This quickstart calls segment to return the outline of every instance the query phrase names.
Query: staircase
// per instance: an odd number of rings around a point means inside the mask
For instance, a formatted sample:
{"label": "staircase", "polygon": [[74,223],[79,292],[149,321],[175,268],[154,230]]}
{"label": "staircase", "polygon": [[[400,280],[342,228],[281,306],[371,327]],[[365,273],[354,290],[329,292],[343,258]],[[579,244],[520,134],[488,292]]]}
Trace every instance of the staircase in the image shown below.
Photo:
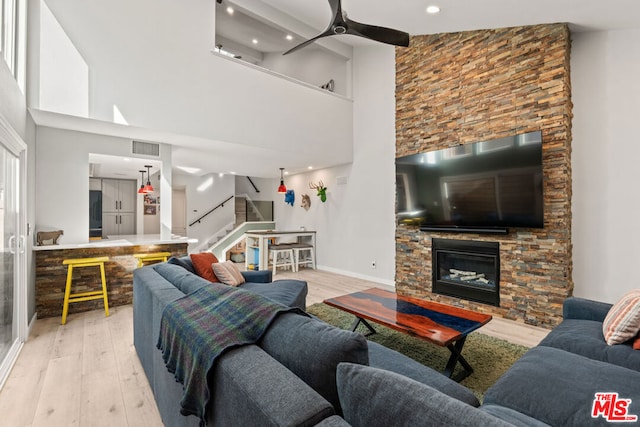
{"label": "staircase", "polygon": [[230,223],[225,227],[219,231],[198,248],[201,250],[206,250],[212,252],[220,260],[225,260],[227,252],[244,239],[244,233],[248,231],[271,230],[275,229],[275,223],[273,220],[273,202],[253,201],[246,195],[235,195],[235,223]]}

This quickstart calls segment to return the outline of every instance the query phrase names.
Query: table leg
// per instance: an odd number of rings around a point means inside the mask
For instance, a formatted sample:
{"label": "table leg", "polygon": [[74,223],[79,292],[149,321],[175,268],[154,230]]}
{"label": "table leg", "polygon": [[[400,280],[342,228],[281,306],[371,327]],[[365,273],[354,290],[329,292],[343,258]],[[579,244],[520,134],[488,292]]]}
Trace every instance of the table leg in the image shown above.
{"label": "table leg", "polygon": [[[462,355],[462,349],[466,340],[466,336],[465,336],[453,344],[449,344],[447,347],[451,353],[451,355],[448,361],[445,369],[443,373],[446,376],[453,379],[458,382],[462,380],[468,376],[473,373],[473,369],[470,365]],[[458,362],[462,365],[463,369],[457,376],[453,377],[453,373]]]}
{"label": "table leg", "polygon": [[372,335],[376,333],[375,329],[364,319],[360,317],[356,317],[351,327],[351,331],[355,332],[355,331],[361,322],[370,332],[362,335],[366,337]]}

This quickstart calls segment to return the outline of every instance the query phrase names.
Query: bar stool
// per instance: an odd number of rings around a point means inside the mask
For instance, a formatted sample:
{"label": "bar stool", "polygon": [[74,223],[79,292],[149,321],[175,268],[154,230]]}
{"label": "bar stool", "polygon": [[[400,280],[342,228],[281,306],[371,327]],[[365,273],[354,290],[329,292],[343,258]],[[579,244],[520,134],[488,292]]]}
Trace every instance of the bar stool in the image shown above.
{"label": "bar stool", "polygon": [[[299,271],[300,265],[310,265],[312,269],[316,269],[314,250],[313,245],[309,244],[299,244],[301,243],[292,245],[294,252],[295,267],[295,271]],[[307,252],[306,257],[301,260],[301,252]]]}
{"label": "bar stool", "polygon": [[133,254],[133,257],[138,260],[137,267],[142,267],[144,262],[157,261],[166,262],[169,256],[171,256],[171,252],[158,252],[156,253],[143,253]]}
{"label": "bar stool", "polygon": [[[98,299],[102,298],[104,302],[105,316],[109,316],[108,298],[106,284],[104,263],[108,261],[109,257],[105,256],[103,257],[68,259],[63,260],[63,265],[68,265],[68,269],[63,307],[62,319],[61,324],[65,325],[68,312],[68,305],[71,303]],[[100,266],[101,281],[102,287],[100,291],[94,291],[75,293],[71,293],[72,280],[74,268],[87,267],[95,267]]]}
{"label": "bar stool", "polygon": [[269,250],[272,256],[273,275],[275,276],[277,267],[285,267],[287,266],[291,268],[291,270],[295,272],[294,251],[291,244],[276,244],[270,246]]}

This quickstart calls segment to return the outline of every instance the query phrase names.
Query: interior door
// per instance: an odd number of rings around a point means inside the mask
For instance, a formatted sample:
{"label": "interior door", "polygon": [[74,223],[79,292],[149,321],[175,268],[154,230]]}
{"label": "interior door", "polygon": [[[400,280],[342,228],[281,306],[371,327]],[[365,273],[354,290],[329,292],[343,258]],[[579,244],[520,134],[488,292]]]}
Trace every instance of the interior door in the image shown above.
{"label": "interior door", "polygon": [[184,189],[172,189],[172,233],[179,236],[187,236],[186,223],[186,193]]}

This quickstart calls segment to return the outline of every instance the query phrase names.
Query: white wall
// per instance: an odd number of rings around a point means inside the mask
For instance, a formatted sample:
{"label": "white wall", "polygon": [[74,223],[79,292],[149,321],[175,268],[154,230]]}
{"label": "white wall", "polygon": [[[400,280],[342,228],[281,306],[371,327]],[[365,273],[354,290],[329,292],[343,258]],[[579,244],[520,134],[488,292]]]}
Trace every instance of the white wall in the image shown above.
{"label": "white wall", "polygon": [[[317,231],[317,263],[322,268],[393,285],[395,273],[395,163],[395,59],[393,47],[380,45],[369,47],[356,48],[354,53],[354,160],[352,164],[286,177],[285,182],[287,188],[295,191],[296,201],[293,207],[284,203],[284,196],[275,194],[276,186],[270,190],[274,193],[276,221],[279,229],[298,229],[302,226]],[[321,203],[314,190],[309,189],[309,181],[317,183],[321,179],[328,188],[326,203]],[[304,193],[311,195],[311,208],[307,211],[300,207],[301,198]],[[370,264],[375,260],[377,265],[374,270]]]}
{"label": "white wall", "polygon": [[[89,154],[93,153],[129,157],[134,157],[131,153],[131,139],[121,138],[39,126],[36,131],[35,178],[36,186],[35,231],[41,230],[62,229],[65,233],[59,240],[60,244],[82,243],[89,242]],[[160,157],[164,158],[169,151],[161,144]]]}
{"label": "white wall", "polygon": [[[115,0],[100,3],[62,0],[46,0],[46,4],[87,66],[89,74],[89,117],[113,122],[116,109],[129,125],[190,136],[279,150],[286,154],[309,153],[322,157],[328,154],[345,162],[351,161],[352,130],[352,102],[323,92],[213,54],[215,27],[215,2],[208,0],[192,0],[186,8],[183,3],[167,0]],[[77,72],[68,74],[62,71],[70,64],[64,64],[38,80],[40,97],[50,100],[58,88],[72,85]],[[60,35],[46,33],[50,27],[41,27],[40,40],[61,41],[53,53],[41,51],[41,56],[69,52],[69,46]],[[76,114],[65,102],[57,106],[47,101],[47,108],[57,112]]]}
{"label": "white wall", "polygon": [[251,200],[258,201],[269,201],[273,200],[273,195],[272,190],[279,185],[279,177],[276,181],[275,179],[250,177],[251,179],[259,191],[255,190],[249,181],[246,176],[235,176],[235,195],[247,195]]}
{"label": "white wall", "polygon": [[273,53],[265,54],[262,62],[260,66],[279,73],[314,85],[319,87],[327,83],[331,80],[334,80],[334,92],[341,95],[350,97],[350,71],[349,62],[343,58],[339,57],[320,48],[312,46],[309,46],[291,55],[284,56],[280,53]]}
{"label": "white wall", "polygon": [[637,219],[640,209],[638,166],[640,154],[638,114],[640,105],[640,30],[579,33],[573,34],[571,62],[572,96],[574,104],[572,155],[573,185],[573,223],[572,227],[575,295],[614,303],[625,291],[640,287],[640,281],[634,279],[634,267],[640,258],[640,224]]}
{"label": "white wall", "polygon": [[199,223],[189,226],[196,219],[229,197],[235,194],[235,177],[231,175],[220,175],[216,173],[200,176],[173,174],[173,185],[177,188],[185,188],[186,204],[187,237],[198,239],[198,243],[189,245],[189,252],[193,251],[212,238],[214,233],[235,222],[235,205],[233,199],[206,217]]}

